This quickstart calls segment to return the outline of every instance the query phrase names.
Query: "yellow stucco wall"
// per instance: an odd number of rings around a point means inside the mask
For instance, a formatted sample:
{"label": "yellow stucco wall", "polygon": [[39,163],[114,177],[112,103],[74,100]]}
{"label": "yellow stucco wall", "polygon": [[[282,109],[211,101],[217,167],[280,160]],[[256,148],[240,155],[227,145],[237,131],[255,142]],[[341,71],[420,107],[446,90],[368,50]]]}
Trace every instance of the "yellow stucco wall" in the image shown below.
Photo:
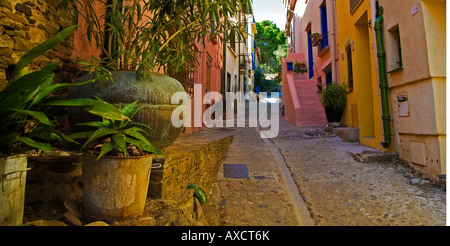
{"label": "yellow stucco wall", "polygon": [[[360,143],[364,145],[379,149],[382,149],[380,142],[384,141],[382,124],[380,92],[377,79],[378,75],[376,55],[375,51],[376,45],[374,41],[374,32],[373,27],[376,21],[372,19],[371,0],[364,0],[354,12],[350,14],[350,5],[349,1],[336,1],[338,51],[340,64],[339,74],[341,82],[349,83],[348,72],[346,47],[350,46],[352,50],[353,78],[353,90],[348,93],[348,104],[343,117],[343,122],[349,126],[354,127],[359,127],[360,131]],[[387,151],[395,151],[394,140]]]}
{"label": "yellow stucco wall", "polygon": [[[385,40],[387,59],[388,80],[393,112],[394,128],[394,135],[396,146],[396,151],[402,159],[409,161],[417,169],[428,174],[435,179],[437,175],[446,173],[446,49],[446,0],[427,1],[405,0],[401,1],[379,0],[380,5],[384,6],[385,23],[383,32]],[[395,54],[394,47],[397,43],[392,35],[392,30],[398,27],[400,34],[401,53],[403,66],[395,70],[395,65],[390,62]],[[402,94],[407,96],[407,104],[398,102],[397,96]],[[402,110],[400,109],[402,105],[407,107]]]}

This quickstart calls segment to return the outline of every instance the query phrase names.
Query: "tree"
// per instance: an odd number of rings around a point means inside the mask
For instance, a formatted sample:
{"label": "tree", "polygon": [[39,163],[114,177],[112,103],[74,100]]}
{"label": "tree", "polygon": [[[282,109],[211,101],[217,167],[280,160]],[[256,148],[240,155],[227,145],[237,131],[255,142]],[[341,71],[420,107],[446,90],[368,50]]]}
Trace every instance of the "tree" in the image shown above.
{"label": "tree", "polygon": [[287,48],[286,44],[285,44],[277,46],[279,47],[274,51],[273,54],[275,56],[277,68],[277,73],[281,74],[282,58],[287,58]]}
{"label": "tree", "polygon": [[[261,60],[260,64],[262,65],[263,73],[278,73],[279,69],[279,63],[280,65],[282,60],[278,61],[279,57],[276,56],[274,52],[281,55],[287,52],[285,32],[280,30],[273,21],[265,20],[259,23],[256,23],[257,32],[256,37],[256,42],[261,51]],[[279,52],[277,50],[280,48]]]}

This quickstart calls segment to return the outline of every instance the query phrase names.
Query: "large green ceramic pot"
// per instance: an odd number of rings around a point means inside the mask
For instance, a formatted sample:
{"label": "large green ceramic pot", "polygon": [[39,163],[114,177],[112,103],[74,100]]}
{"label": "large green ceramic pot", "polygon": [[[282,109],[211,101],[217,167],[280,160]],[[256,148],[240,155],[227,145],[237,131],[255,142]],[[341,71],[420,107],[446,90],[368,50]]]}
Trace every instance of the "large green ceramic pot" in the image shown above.
{"label": "large green ceramic pot", "polygon": [[[174,127],[171,122],[172,111],[181,106],[171,104],[172,95],[177,92],[184,92],[184,89],[180,82],[164,74],[156,73],[150,73],[146,79],[138,78],[135,72],[127,71],[119,71],[113,72],[113,82],[100,83],[100,82],[74,87],[69,91],[69,98],[92,98],[96,96],[109,103],[116,105],[121,104],[126,105],[135,101],[139,101],[137,107],[146,106],[133,117],[136,122],[143,123],[152,129],[147,129],[149,141],[155,146],[159,148],[171,145],[177,138],[182,131],[184,127]],[[69,112],[69,119],[72,129],[76,131],[81,129],[74,124],[95,120],[94,116],[78,108],[75,108]],[[77,83],[91,79],[93,75],[85,75],[79,79]]]}

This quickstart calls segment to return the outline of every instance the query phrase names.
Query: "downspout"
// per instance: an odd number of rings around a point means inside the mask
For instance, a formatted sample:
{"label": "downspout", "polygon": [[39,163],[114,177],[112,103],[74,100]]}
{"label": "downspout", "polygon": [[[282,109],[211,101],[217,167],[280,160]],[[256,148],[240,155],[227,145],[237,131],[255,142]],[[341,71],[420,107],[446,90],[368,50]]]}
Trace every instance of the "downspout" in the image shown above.
{"label": "downspout", "polygon": [[223,88],[221,88],[221,92],[224,99],[225,97],[225,95],[228,89],[228,91],[231,91],[230,88],[225,88],[227,87],[227,61],[226,57],[227,53],[227,46],[228,40],[227,42],[228,37],[227,32],[228,31],[227,29],[224,33],[224,38],[222,43],[223,45],[223,75],[222,73],[224,83],[223,84]]}
{"label": "downspout", "polygon": [[[239,70],[238,71],[238,85],[237,83],[238,93],[240,90],[241,74],[241,68],[240,70],[241,62],[241,39],[239,36],[238,40],[239,38],[238,45],[238,55],[239,59],[238,62],[239,60],[238,66]],[[239,12],[239,17],[238,22],[239,20],[239,26],[241,26],[241,16],[242,12]]]}
{"label": "downspout", "polygon": [[386,63],[386,54],[384,49],[383,38],[383,28],[384,16],[383,18],[384,7],[380,5],[379,10],[379,16],[376,20],[375,28],[377,45],[377,53],[379,68],[379,75],[380,81],[379,85],[381,94],[382,117],[383,123],[384,136],[384,140],[381,144],[382,148],[387,149],[391,144],[391,127],[389,109],[388,84],[387,78]]}

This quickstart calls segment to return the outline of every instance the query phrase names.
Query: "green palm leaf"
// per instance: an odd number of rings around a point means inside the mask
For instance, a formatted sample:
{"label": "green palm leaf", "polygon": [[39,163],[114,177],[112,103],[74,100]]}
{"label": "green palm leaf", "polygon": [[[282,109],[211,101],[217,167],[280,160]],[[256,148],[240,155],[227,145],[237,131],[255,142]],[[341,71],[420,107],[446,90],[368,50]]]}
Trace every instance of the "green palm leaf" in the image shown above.
{"label": "green palm leaf", "polygon": [[64,100],[54,101],[46,103],[46,105],[59,106],[78,107],[82,107],[89,112],[107,119],[118,120],[123,120],[128,118],[124,116],[120,110],[114,106],[108,103],[98,99],[96,100],[88,98],[76,98],[78,99]]}
{"label": "green palm leaf", "polygon": [[19,113],[31,116],[35,118],[40,122],[46,125],[53,125],[53,124],[48,118],[45,113],[38,111],[23,110],[19,109],[10,109]]}
{"label": "green palm leaf", "polygon": [[27,145],[32,147],[35,148],[47,151],[51,151],[52,149],[51,145],[48,143],[40,143],[36,142],[30,138],[23,136],[19,138],[21,139],[20,140]]}
{"label": "green palm leaf", "polygon": [[14,70],[14,80],[18,79],[23,69],[28,66],[29,63],[37,57],[56,46],[72,33],[78,26],[79,25],[76,25],[69,27],[60,32],[48,40],[44,42],[32,49],[23,56],[16,65],[15,69]]}

